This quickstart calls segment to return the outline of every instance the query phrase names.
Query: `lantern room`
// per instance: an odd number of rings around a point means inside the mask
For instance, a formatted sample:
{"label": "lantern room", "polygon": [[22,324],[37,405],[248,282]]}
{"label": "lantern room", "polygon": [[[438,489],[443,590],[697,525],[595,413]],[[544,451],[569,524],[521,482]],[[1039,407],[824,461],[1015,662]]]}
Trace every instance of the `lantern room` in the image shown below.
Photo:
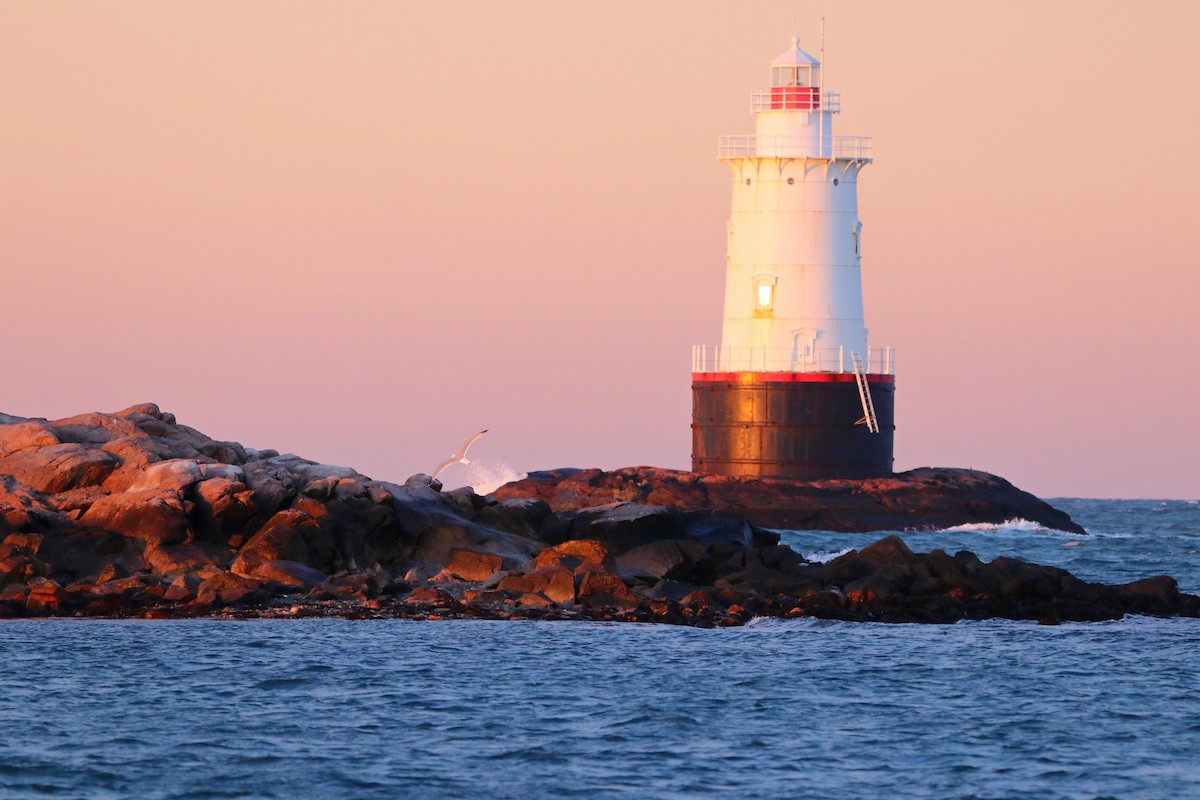
{"label": "lantern room", "polygon": [[791,39],[792,47],[773,61],[771,67],[770,110],[820,110],[821,63],[800,48],[798,36]]}

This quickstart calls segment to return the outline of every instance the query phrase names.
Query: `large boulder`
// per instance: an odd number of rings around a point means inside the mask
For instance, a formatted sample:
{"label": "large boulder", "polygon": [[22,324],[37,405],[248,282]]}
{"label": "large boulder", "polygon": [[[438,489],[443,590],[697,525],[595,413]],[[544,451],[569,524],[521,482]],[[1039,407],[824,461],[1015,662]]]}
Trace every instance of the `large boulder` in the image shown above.
{"label": "large boulder", "polygon": [[51,494],[80,487],[100,484],[115,470],[119,463],[116,457],[96,447],[74,443],[65,443],[20,450],[0,458],[0,473],[8,474],[37,491],[46,494]]}
{"label": "large boulder", "polygon": [[327,578],[326,574],[305,564],[287,560],[266,560],[254,553],[247,553],[237,559],[231,567],[230,572],[243,577],[272,582],[298,590],[307,590],[323,584]]}
{"label": "large boulder", "polygon": [[445,568],[446,572],[462,580],[475,582],[487,580],[491,576],[503,568],[503,559],[498,555],[460,548],[450,550],[450,555]]}
{"label": "large boulder", "polygon": [[535,558],[535,568],[542,569],[553,567],[560,567],[574,573],[581,570],[602,569],[609,563],[609,552],[599,541],[592,539],[574,539],[542,550]]}
{"label": "large boulder", "polygon": [[600,608],[632,609],[638,607],[638,600],[617,574],[605,570],[590,570],[583,575],[577,594],[578,601],[583,605]]}
{"label": "large boulder", "polygon": [[0,425],[0,458],[28,448],[53,446],[61,442],[46,422],[39,420],[25,420]]}
{"label": "large boulder", "polygon": [[652,583],[664,578],[693,582],[698,582],[694,575],[699,565],[703,565],[701,571],[705,572],[704,578],[712,579],[713,566],[706,547],[700,543],[686,538],[654,542],[636,547],[619,554],[615,558],[616,571],[625,580],[648,580]]}
{"label": "large boulder", "polygon": [[10,475],[0,474],[0,537],[12,532],[29,531],[39,531],[66,526],[68,519],[39,493]]}
{"label": "large boulder", "polygon": [[496,588],[502,591],[520,595],[541,594],[554,603],[561,604],[574,601],[576,586],[575,578],[570,571],[558,565],[536,569],[530,572],[507,575],[497,583]]}
{"label": "large boulder", "polygon": [[289,561],[303,564],[322,571],[331,571],[336,551],[336,547],[331,535],[321,527],[315,519],[302,511],[288,509],[276,513],[259,531],[244,544],[230,569],[235,573],[249,572],[254,564],[266,561]]}
{"label": "large boulder", "polygon": [[611,551],[621,551],[656,541],[682,538],[687,535],[680,515],[672,509],[662,506],[649,506],[632,503],[616,503],[584,509],[571,518],[572,538],[591,539],[601,542]]}
{"label": "large boulder", "polygon": [[81,517],[79,521],[82,525],[120,533],[128,537],[163,545],[180,543],[189,539],[191,531],[186,509],[177,492],[163,489],[151,489],[104,496],[95,501]]}
{"label": "large boulder", "polygon": [[411,560],[438,564],[447,564],[455,550],[466,550],[498,556],[505,568],[512,568],[531,559],[540,547],[538,543],[513,534],[487,529],[459,518],[457,522],[438,522],[414,535],[415,545],[407,555]]}
{"label": "large boulder", "polygon": [[253,493],[240,481],[224,477],[212,477],[195,484],[193,518],[197,534],[203,538],[226,539],[239,533],[256,514],[258,510]]}
{"label": "large boulder", "polygon": [[201,465],[195,460],[179,458],[148,464],[124,487],[124,491],[131,492],[159,489],[181,492],[202,479]]}

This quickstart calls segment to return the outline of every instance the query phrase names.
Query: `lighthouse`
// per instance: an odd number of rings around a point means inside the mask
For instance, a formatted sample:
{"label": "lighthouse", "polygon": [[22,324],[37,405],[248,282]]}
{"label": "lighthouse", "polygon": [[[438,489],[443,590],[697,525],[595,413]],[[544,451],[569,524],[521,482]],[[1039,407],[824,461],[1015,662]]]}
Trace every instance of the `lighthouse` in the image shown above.
{"label": "lighthouse", "polygon": [[801,49],[795,37],[790,48],[770,64],[770,89],[752,92],[755,134],[720,137],[718,159],[729,166],[732,177],[732,204],[727,229],[726,278],[721,344],[696,346],[693,351],[693,472],[802,479],[882,477],[893,472],[894,354],[890,347],[870,347],[862,300],[863,227],[858,214],[857,189],[859,172],[871,162],[871,139],[833,135],[833,119],[841,110],[841,95],[822,91],[822,63]]}

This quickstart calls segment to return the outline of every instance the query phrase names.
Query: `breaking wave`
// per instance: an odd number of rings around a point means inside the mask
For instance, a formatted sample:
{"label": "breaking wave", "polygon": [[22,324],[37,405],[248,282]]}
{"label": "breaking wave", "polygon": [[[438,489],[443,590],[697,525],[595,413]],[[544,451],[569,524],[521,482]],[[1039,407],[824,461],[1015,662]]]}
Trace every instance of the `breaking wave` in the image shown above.
{"label": "breaking wave", "polygon": [[1035,522],[1019,518],[1013,518],[1001,523],[970,523],[938,529],[945,532],[973,531],[980,532],[1063,532],[1047,528]]}
{"label": "breaking wave", "polygon": [[527,477],[527,473],[519,471],[499,459],[480,458],[474,460],[465,468],[466,476],[465,485],[469,485],[477,494],[484,495],[490,494],[505,484],[514,481],[521,480]]}

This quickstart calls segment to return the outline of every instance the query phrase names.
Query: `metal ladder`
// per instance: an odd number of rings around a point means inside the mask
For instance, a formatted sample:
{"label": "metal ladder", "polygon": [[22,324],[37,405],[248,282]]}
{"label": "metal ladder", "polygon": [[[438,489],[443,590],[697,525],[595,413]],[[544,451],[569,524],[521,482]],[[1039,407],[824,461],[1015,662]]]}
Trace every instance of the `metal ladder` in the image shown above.
{"label": "metal ladder", "polygon": [[857,352],[851,353],[855,378],[864,413],[864,417],[856,422],[856,424],[866,424],[868,431],[872,433],[879,433],[879,428],[865,372],[862,366],[861,355]]}

